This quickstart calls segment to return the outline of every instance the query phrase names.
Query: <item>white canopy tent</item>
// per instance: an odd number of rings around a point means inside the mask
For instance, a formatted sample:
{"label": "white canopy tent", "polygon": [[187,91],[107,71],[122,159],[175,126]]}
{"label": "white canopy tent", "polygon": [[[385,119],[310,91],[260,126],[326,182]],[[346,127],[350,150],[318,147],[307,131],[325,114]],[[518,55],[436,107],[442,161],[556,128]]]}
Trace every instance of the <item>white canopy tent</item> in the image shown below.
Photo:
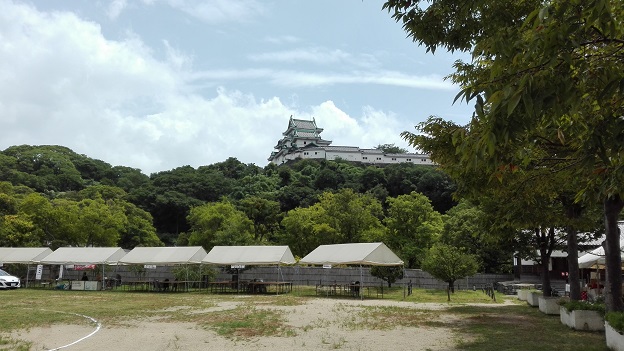
{"label": "white canopy tent", "polygon": [[0,250],[0,264],[27,264],[26,282],[26,286],[28,286],[30,279],[30,264],[34,263],[39,260],[47,256],[53,252],[50,248],[45,247],[29,248],[12,248],[2,247]]}
{"label": "white canopy tent", "polygon": [[[597,249],[592,250],[585,254],[579,257],[578,261],[580,269],[595,268],[599,268],[604,267],[605,263],[605,254],[604,247],[601,245],[596,248]],[[620,249],[622,258],[624,259],[624,222],[619,222],[619,227],[621,232],[620,241],[621,245]],[[605,239],[603,238],[601,242]]]}
{"label": "white canopy tent", "polygon": [[293,254],[288,246],[214,246],[202,261],[204,264],[221,265],[271,265],[292,264],[296,263]]}
{"label": "white canopy tent", "polygon": [[[187,247],[135,247],[118,262],[125,265],[138,264],[160,266],[187,265],[192,264],[201,264],[202,260],[207,254],[203,247],[199,246],[191,246]],[[188,290],[189,285],[189,271],[186,269],[186,277],[183,282]]]}
{"label": "white canopy tent", "polygon": [[162,265],[196,264],[200,264],[207,254],[203,247],[199,246],[193,246],[191,247],[136,247],[126,254],[123,258],[119,260],[119,264],[139,264]]}
{"label": "white canopy tent", "polygon": [[[277,278],[276,282],[280,282],[280,278],[281,272],[280,265],[296,263],[293,254],[288,246],[214,246],[202,262],[206,264],[225,266],[246,266],[273,265],[277,266]],[[237,278],[235,279],[238,283],[238,274],[236,274]]]}
{"label": "white canopy tent", "polygon": [[126,255],[127,251],[119,247],[63,247],[57,249],[49,255],[35,262],[47,265],[83,265],[96,264],[102,266],[102,272],[101,276],[102,282],[102,286],[104,286],[104,265],[117,265],[120,259]]}
{"label": "white canopy tent", "polygon": [[[360,265],[360,282],[355,284],[361,284],[363,281],[362,265],[373,266],[403,266],[404,262],[391,250],[381,241],[376,243],[353,243],[345,244],[323,245],[318,247],[299,261],[300,264],[321,265]],[[363,298],[361,293],[359,297]]]}
{"label": "white canopy tent", "polygon": [[352,265],[391,266],[401,266],[405,263],[399,257],[382,242],[375,243],[356,243],[328,245],[322,245],[318,247],[299,261],[300,264],[323,265],[333,265],[337,264]]}
{"label": "white canopy tent", "polygon": [[78,265],[97,264],[114,265],[118,264],[119,260],[126,255],[126,251],[119,247],[63,247],[57,249],[49,255],[37,261],[37,263],[54,265],[55,264],[61,265],[72,264]]}
{"label": "white canopy tent", "polygon": [[0,250],[0,263],[5,263],[9,264],[13,263],[26,264],[30,264],[36,262],[41,259],[47,256],[53,252],[50,248],[45,247],[31,248],[14,248],[2,247]]}

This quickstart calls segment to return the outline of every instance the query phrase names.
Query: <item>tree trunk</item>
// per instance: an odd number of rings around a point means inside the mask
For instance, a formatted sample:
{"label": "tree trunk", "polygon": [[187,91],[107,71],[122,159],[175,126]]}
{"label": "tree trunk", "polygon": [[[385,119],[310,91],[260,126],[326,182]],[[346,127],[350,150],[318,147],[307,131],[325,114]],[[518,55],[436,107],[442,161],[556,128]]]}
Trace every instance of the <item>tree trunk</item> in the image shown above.
{"label": "tree trunk", "polygon": [[620,233],[618,225],[618,218],[621,211],[624,206],[624,203],[618,194],[604,199],[604,208],[606,237],[604,245],[605,249],[606,273],[606,282],[605,286],[606,308],[607,312],[624,312],[624,305],[622,299],[622,280],[621,273],[622,273],[620,245]]}
{"label": "tree trunk", "polygon": [[550,297],[552,294],[551,282],[550,278],[549,267],[550,259],[555,242],[555,233],[554,228],[536,228],[535,230],[536,238],[539,244],[540,258],[541,262],[542,274],[542,289],[544,297]]}
{"label": "tree trunk", "polygon": [[570,300],[581,300],[581,291],[579,282],[580,278],[578,260],[578,251],[577,232],[573,226],[569,226],[567,229],[567,238],[568,260],[568,281],[570,289]]}
{"label": "tree trunk", "polygon": [[576,227],[572,223],[582,215],[583,207],[579,204],[574,202],[571,197],[564,197],[562,203],[565,209],[567,217],[570,223],[567,228],[567,249],[568,255],[567,259],[568,263],[568,281],[570,288],[570,300],[581,300],[580,275],[578,261],[578,240]]}

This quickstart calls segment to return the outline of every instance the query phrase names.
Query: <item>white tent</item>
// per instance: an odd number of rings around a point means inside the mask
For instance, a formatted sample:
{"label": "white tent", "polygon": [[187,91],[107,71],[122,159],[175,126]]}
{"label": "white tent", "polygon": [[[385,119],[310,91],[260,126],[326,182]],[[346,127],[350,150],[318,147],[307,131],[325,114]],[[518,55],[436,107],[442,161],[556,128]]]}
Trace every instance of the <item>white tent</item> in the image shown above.
{"label": "white tent", "polygon": [[383,243],[380,242],[376,243],[359,243],[326,245],[322,245],[318,247],[299,261],[300,264],[323,265],[334,265],[338,264],[353,265],[393,266],[400,266],[405,263],[392,251]]}
{"label": "white tent", "polygon": [[119,264],[139,264],[162,265],[193,264],[200,264],[206,255],[206,251],[200,246],[194,246],[192,247],[136,247],[119,260]]}
{"label": "white tent", "polygon": [[0,250],[0,263],[6,263],[8,264],[13,263],[28,264],[33,263],[47,256],[53,252],[50,248],[45,247],[31,248],[12,248],[2,247]]}
{"label": "white tent", "polygon": [[214,246],[202,261],[204,264],[223,265],[269,265],[292,264],[296,262],[292,253],[288,246]]}
{"label": "white tent", "polygon": [[[579,257],[578,261],[580,269],[589,268],[598,268],[605,265],[605,255],[604,248],[602,245]],[[624,259],[624,222],[619,221],[618,225],[621,233],[620,238],[621,247],[620,248],[622,258]],[[604,237],[600,239],[600,244],[604,241]]]}
{"label": "white tent", "polygon": [[56,250],[42,259],[36,261],[37,263],[54,265],[55,264],[61,265],[70,264],[80,265],[95,264],[99,264],[116,265],[120,259],[126,255],[126,251],[118,247],[63,247]]}

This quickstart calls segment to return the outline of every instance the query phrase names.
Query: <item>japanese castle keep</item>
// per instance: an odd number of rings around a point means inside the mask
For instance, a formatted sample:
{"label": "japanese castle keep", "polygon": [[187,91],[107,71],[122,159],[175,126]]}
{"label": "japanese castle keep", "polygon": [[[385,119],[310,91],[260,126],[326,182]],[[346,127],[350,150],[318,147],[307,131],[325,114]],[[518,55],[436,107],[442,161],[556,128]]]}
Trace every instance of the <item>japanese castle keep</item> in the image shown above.
{"label": "japanese castle keep", "polygon": [[311,121],[307,120],[293,119],[291,115],[286,131],[282,133],[283,137],[278,142],[268,160],[273,163],[279,165],[291,160],[299,158],[306,159],[323,159],[330,160],[341,159],[349,161],[376,164],[389,164],[406,162],[425,165],[434,165],[427,154],[408,153],[402,154],[387,154],[378,149],[362,149],[358,147],[350,146],[330,146],[332,141],[322,139],[321,134],[323,128],[318,128],[314,118]]}

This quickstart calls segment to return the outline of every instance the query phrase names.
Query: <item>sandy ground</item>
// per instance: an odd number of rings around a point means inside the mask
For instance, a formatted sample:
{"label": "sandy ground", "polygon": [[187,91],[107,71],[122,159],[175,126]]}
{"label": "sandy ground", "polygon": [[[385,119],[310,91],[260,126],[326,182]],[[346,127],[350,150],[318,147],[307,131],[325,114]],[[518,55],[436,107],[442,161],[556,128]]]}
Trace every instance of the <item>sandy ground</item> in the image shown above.
{"label": "sandy ground", "polygon": [[[214,331],[203,328],[193,323],[177,323],[167,322],[153,318],[128,322],[123,325],[108,326],[102,323],[98,331],[95,322],[88,325],[55,325],[48,327],[17,331],[11,334],[12,338],[33,342],[31,350],[66,350],[70,351],[91,350],[228,350],[354,350],[362,351],[385,350],[399,351],[404,350],[454,350],[454,344],[460,337],[449,329],[428,327],[397,327],[386,330],[351,328],[345,327],[344,321],[352,317],[354,311],[361,310],[363,306],[401,306],[407,308],[429,309],[433,310],[445,308],[436,304],[417,304],[404,302],[377,300],[342,300],[318,298],[308,300],[304,305],[288,306],[277,306],[267,305],[260,308],[278,309],[283,311],[288,325],[295,331],[294,336],[268,337],[255,337],[251,339],[236,339],[219,336]],[[236,308],[239,304],[235,302],[225,302],[210,310],[222,310]]]}

